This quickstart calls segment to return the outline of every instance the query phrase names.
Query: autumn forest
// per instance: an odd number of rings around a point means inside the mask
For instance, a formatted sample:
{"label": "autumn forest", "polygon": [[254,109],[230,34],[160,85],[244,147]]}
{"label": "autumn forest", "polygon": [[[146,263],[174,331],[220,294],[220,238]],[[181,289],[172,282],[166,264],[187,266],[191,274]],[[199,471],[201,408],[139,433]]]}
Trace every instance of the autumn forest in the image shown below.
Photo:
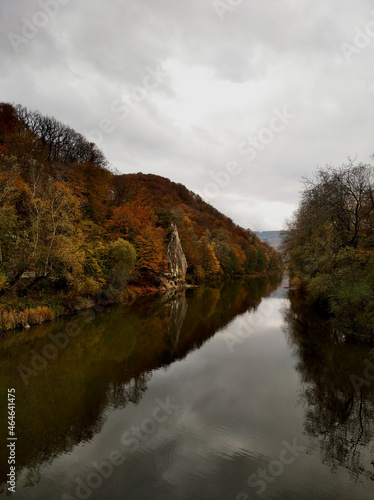
{"label": "autumn forest", "polygon": [[109,164],[101,150],[72,129],[56,119],[18,105],[2,103],[0,107],[0,331],[37,323],[92,306],[98,301],[109,303],[125,301],[141,290],[162,290],[170,267],[167,248],[172,232],[172,222],[176,226],[187,263],[186,281],[189,285],[278,270],[281,266],[277,252],[259,239],[250,229],[243,229],[184,186],[159,176],[142,174],[120,174]]}

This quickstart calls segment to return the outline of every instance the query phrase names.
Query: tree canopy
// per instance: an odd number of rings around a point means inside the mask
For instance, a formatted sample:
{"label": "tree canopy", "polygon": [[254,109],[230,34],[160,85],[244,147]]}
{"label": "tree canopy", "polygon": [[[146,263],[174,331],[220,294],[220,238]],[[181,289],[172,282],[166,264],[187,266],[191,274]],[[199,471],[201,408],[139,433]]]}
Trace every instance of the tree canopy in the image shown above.
{"label": "tree canopy", "polygon": [[329,167],[317,170],[314,179],[304,179],[305,188],[298,209],[289,223],[285,236],[284,249],[287,254],[291,274],[302,282],[309,293],[315,300],[327,303],[330,310],[340,321],[341,328],[345,328],[363,337],[371,335],[374,325],[374,195],[374,168],[368,164],[356,163],[350,160],[348,164],[338,167]]}

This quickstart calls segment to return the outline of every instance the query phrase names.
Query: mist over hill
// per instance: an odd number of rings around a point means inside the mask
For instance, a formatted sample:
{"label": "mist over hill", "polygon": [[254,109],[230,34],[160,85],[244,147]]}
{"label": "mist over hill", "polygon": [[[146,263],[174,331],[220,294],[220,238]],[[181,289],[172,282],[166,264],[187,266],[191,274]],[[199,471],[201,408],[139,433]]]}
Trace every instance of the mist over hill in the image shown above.
{"label": "mist over hill", "polygon": [[279,251],[280,248],[282,243],[281,230],[275,230],[273,231],[256,231],[255,233],[258,237],[261,240],[265,242],[272,247]]}

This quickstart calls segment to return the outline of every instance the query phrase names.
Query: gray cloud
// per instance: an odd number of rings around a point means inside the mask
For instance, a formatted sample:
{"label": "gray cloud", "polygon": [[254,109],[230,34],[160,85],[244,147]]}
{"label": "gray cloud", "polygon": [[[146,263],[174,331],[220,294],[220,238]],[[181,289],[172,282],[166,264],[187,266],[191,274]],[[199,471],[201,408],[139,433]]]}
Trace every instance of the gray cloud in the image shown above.
{"label": "gray cloud", "polygon": [[[101,147],[114,166],[122,172],[151,172],[171,178],[204,195],[208,183],[231,161],[238,161],[242,169],[216,197],[206,199],[243,226],[258,229],[280,228],[298,201],[301,177],[328,163],[338,164],[357,154],[360,160],[367,162],[374,152],[372,114],[374,99],[373,72],[374,30],[365,47],[355,51],[347,62],[341,47],[342,42],[353,45],[359,27],[362,31],[374,17],[374,5],[368,0],[286,0],[244,1],[220,18],[211,0],[192,0],[178,3],[173,0],[112,1],[96,0],[67,1],[63,6],[56,0],[49,0],[49,5],[57,5],[56,13],[28,39],[24,38],[16,53],[9,38],[11,33],[21,36],[27,22],[34,23],[47,1],[14,0],[0,3],[0,78],[1,100],[20,103],[60,119],[84,134],[99,128],[104,118],[110,120],[112,132],[102,134]],[[282,110],[285,106],[296,118],[260,150],[253,161],[237,153],[240,142],[258,136],[274,115],[274,109]],[[161,71],[159,81],[145,77],[166,67],[167,74]],[[144,81],[158,84],[144,89]]]}

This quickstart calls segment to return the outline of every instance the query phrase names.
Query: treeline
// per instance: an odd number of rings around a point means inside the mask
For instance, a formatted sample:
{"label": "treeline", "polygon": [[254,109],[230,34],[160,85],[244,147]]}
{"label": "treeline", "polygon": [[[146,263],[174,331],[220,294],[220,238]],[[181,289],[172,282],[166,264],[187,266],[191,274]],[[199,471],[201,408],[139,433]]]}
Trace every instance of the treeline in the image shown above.
{"label": "treeline", "polygon": [[54,118],[55,117],[44,116],[38,111],[28,110],[25,106],[18,105],[14,107],[5,105],[2,118],[3,124],[6,128],[18,129],[23,141],[29,139],[33,145],[29,144],[31,155],[43,158],[49,163],[54,164],[58,162],[67,163],[75,163],[90,162],[100,167],[107,167],[107,161],[101,150],[93,143],[88,142],[83,136]]}
{"label": "treeline", "polygon": [[285,233],[284,249],[287,255],[289,270],[295,281],[299,281],[311,299],[329,311],[337,328],[347,334],[366,339],[373,340],[374,324],[374,170],[371,165],[351,162],[338,168],[328,167],[317,171],[314,179],[304,179],[305,188],[298,208]]}
{"label": "treeline", "polygon": [[28,322],[29,313],[25,316],[14,314],[14,311],[46,306],[53,314],[85,306],[100,294],[117,301],[127,294],[126,283],[158,286],[164,273],[168,271],[167,248],[172,220],[176,223],[188,264],[188,280],[195,283],[209,279],[221,279],[226,276],[251,274],[280,268],[276,251],[259,240],[250,230],[244,230],[182,185],[155,175],[134,174],[120,175],[110,170],[106,158],[96,145],[87,141],[83,136],[55,119],[19,106],[3,103],[0,106],[0,329]]}

